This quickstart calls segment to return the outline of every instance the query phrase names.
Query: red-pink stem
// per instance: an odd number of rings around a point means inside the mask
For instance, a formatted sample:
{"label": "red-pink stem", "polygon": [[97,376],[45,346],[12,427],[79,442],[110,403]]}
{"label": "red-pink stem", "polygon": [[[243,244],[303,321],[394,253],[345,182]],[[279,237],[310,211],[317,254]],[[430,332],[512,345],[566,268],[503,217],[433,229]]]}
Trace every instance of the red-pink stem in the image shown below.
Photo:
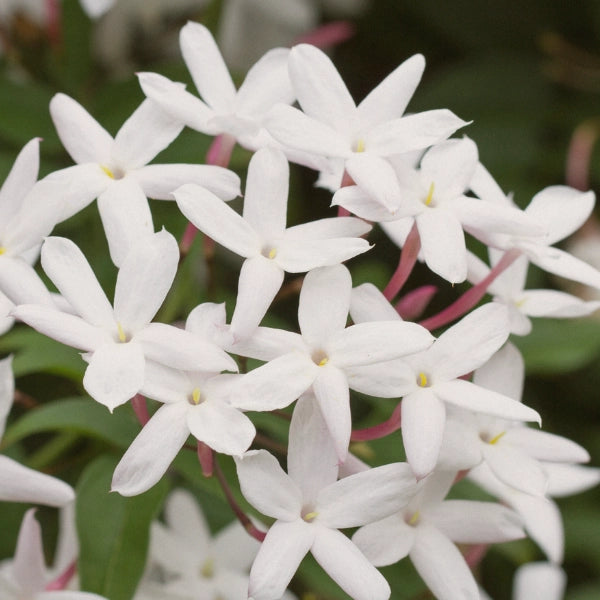
{"label": "red-pink stem", "polygon": [[436,315],[433,316],[420,322],[421,325],[429,330],[433,330],[443,326],[459,318],[466,313],[477,304],[485,294],[490,284],[520,256],[520,251],[516,249],[511,249],[505,253],[499,262],[492,268],[487,276],[481,281],[468,290],[453,303]]}
{"label": "red-pink stem", "polygon": [[347,21],[336,21],[325,24],[297,37],[292,45],[303,43],[310,44],[322,49],[330,48],[346,41],[354,36],[356,30],[353,24]]}
{"label": "red-pink stem", "polygon": [[438,290],[437,286],[429,285],[424,285],[406,294],[396,303],[395,308],[398,313],[404,320],[413,321],[419,318],[426,309],[429,303]]}
{"label": "red-pink stem", "polygon": [[214,462],[214,472],[222,488],[228,502],[235,515],[249,534],[260,542],[262,542],[266,536],[266,533],[256,528],[250,519],[241,508],[238,504],[220,467],[216,459]]}
{"label": "red-pink stem", "polygon": [[50,45],[55,49],[59,48],[61,41],[62,33],[61,12],[61,8],[59,0],[46,0],[47,32]]}
{"label": "red-pink stem", "polygon": [[48,583],[45,587],[45,591],[51,591],[64,590],[74,575],[76,571],[76,561],[73,561],[57,578]]}
{"label": "red-pink stem", "polygon": [[479,565],[479,564],[483,559],[489,547],[489,544],[477,544],[470,547],[467,551],[464,556],[466,562],[468,566],[472,569]]}
{"label": "red-pink stem", "polygon": [[421,246],[420,238],[416,223],[415,221],[407,237],[401,252],[399,263],[397,268],[384,291],[384,296],[390,301],[399,293],[406,282],[412,271],[416,262]]}
{"label": "red-pink stem", "polygon": [[142,427],[146,425],[150,418],[147,407],[146,398],[140,394],[136,394],[131,400],[132,406],[135,414]]}
{"label": "red-pink stem", "polygon": [[589,177],[591,156],[594,147],[600,134],[600,121],[597,119],[591,119],[583,123],[576,128],[572,136],[567,154],[566,171],[566,183],[574,188],[585,191],[589,188]]}
{"label": "red-pink stem", "polygon": [[401,403],[399,403],[389,419],[375,426],[363,429],[351,431],[351,442],[368,441],[382,438],[396,431],[401,428]]}
{"label": "red-pink stem", "polygon": [[207,477],[212,477],[214,470],[214,454],[212,448],[199,440],[197,443],[197,453],[200,465],[204,476]]}

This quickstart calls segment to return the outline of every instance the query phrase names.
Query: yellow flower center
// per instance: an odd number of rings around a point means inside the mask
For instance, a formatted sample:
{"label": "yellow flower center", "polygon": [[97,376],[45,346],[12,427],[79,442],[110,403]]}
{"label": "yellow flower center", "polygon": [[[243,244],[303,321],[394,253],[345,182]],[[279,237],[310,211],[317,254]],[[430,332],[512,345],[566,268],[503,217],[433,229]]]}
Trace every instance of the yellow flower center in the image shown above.
{"label": "yellow flower center", "polygon": [[424,201],[425,206],[430,206],[431,202],[432,204],[434,189],[434,182],[432,182],[429,187],[429,189],[426,197]]}
{"label": "yellow flower center", "polygon": [[121,343],[123,343],[127,342],[127,338],[125,333],[120,323],[117,322],[118,338]]}
{"label": "yellow flower center", "polygon": [[420,387],[428,387],[429,385],[429,381],[427,376],[424,372],[420,372],[417,377],[417,385]]}

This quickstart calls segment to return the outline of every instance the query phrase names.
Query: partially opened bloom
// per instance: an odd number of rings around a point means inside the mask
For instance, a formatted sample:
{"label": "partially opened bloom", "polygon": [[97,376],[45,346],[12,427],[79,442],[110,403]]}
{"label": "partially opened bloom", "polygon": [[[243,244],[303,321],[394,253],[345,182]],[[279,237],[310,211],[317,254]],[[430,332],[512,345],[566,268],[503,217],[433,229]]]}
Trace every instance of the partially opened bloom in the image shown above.
{"label": "partially opened bloom", "polygon": [[334,265],[367,251],[370,247],[367,241],[358,237],[370,231],[370,225],[357,218],[331,218],[286,228],[289,170],[288,162],[280,151],[272,148],[264,148],[255,153],[250,162],[242,217],[211,192],[197,186],[186,185],[176,190],[175,195],[179,208],[194,225],[213,239],[245,258],[240,274],[237,301],[231,324],[231,334],[240,339],[247,337],[256,329],[282,284],[285,272],[300,273],[319,267]]}
{"label": "partially opened bloom", "polygon": [[[5,456],[0,456],[0,500],[4,501],[33,503],[54,506],[63,506],[73,501],[75,497],[73,489],[67,484],[58,479],[24,466]],[[13,403],[14,393],[14,379],[11,366],[12,356],[0,361],[0,440],[4,432],[7,418]]]}
{"label": "partially opened bloom", "polygon": [[239,178],[232,172],[217,166],[184,164],[146,165],[178,136],[183,127],[181,122],[171,117],[150,100],[145,100],[124,124],[114,138],[77,102],[64,94],[56,94],[50,104],[50,111],[61,141],[77,165],[51,174],[46,179],[62,183],[67,201],[59,220],[64,220],[83,208],[97,197],[99,210],[109,245],[112,260],[119,267],[129,249],[137,240],[150,235],[155,231],[147,198],[173,200],[172,191],[184,183],[195,183],[206,187],[220,197],[230,200],[239,194]]}
{"label": "partially opened bloom", "polygon": [[86,359],[89,363],[83,381],[84,388],[94,399],[112,409],[125,402],[139,391],[143,384],[146,358],[178,368],[193,368],[202,363],[207,370],[237,369],[234,361],[215,345],[195,338],[186,332],[171,326],[150,322],[163,302],[175,276],[179,255],[178,246],[172,235],[164,230],[138,242],[125,259],[118,274],[113,308],[99,284],[88,262],[74,243],[64,238],[47,238],[42,251],[42,264],[46,272],[76,313],[70,314],[42,305],[21,305],[13,312],[14,316],[52,338],[87,352]]}
{"label": "partially opened bloom", "polygon": [[249,595],[256,600],[275,600],[281,597],[303,558],[310,551],[318,562],[343,590],[356,600],[386,600],[391,593],[387,582],[344,534],[338,530],[372,522],[405,506],[418,487],[406,463],[394,463],[372,469],[338,480],[338,459],[318,407],[310,396],[299,401],[295,408],[290,429],[287,475],[272,455],[263,450],[249,452],[236,462],[242,493],[255,508],[276,520],[267,533],[250,571]]}
{"label": "partially opened bloom", "polygon": [[473,575],[455,543],[477,544],[482,543],[496,543],[521,538],[524,534],[518,514],[496,503],[444,499],[454,481],[456,473],[439,471],[433,474],[427,479],[419,492],[401,512],[359,529],[352,538],[356,545],[375,566],[383,566],[393,564],[408,555],[417,570],[433,594],[440,600],[480,600],[479,592]]}

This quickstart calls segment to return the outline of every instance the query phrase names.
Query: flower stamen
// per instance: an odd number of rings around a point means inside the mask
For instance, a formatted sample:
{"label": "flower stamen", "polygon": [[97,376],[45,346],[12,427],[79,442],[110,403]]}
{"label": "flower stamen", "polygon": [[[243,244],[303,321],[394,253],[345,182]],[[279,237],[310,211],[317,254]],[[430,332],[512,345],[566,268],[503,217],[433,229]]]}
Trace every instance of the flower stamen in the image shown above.
{"label": "flower stamen", "polygon": [[434,182],[432,182],[429,187],[429,189],[426,197],[424,201],[424,204],[429,207],[433,199],[434,187]]}
{"label": "flower stamen", "polygon": [[123,343],[127,342],[127,338],[125,333],[120,323],[118,321],[117,324],[118,336],[119,342]]}

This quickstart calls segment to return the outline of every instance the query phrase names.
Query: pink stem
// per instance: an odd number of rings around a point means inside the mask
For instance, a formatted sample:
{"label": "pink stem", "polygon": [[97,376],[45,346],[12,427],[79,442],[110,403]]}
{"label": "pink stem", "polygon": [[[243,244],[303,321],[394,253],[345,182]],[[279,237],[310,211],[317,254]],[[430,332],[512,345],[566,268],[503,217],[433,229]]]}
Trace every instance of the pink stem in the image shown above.
{"label": "pink stem", "polygon": [[419,323],[428,330],[433,330],[443,326],[450,322],[455,320],[465,314],[478,303],[485,294],[490,284],[520,256],[520,251],[516,249],[511,249],[505,253],[500,261],[492,268],[487,276],[481,281],[468,290],[452,304],[437,314]]}
{"label": "pink stem", "polygon": [[197,453],[198,457],[202,470],[204,477],[210,477],[213,475],[214,467],[214,457],[213,450],[207,445],[203,442],[199,441],[197,443]]}
{"label": "pink stem", "polygon": [[405,320],[414,321],[422,315],[429,303],[438,290],[437,286],[429,285],[424,285],[406,294],[396,303],[395,308],[399,315]]}
{"label": "pink stem", "polygon": [[386,298],[391,301],[400,291],[410,275],[416,262],[421,246],[419,233],[415,221],[407,237],[401,252],[399,263],[396,270],[385,289],[383,293]]}
{"label": "pink stem", "polygon": [[566,171],[566,183],[575,188],[583,191],[589,189],[589,182],[590,162],[593,148],[600,134],[600,123],[596,118],[583,123],[576,128],[571,139],[569,149],[567,154]]}
{"label": "pink stem", "polygon": [[48,38],[51,46],[55,49],[59,47],[61,40],[62,27],[61,26],[61,9],[59,0],[46,0],[47,30]]}
{"label": "pink stem", "polygon": [[351,441],[355,442],[364,441],[368,441],[382,438],[396,431],[401,428],[401,403],[399,403],[388,420],[375,426],[359,430],[352,431],[351,436]]}
{"label": "pink stem", "polygon": [[471,546],[465,554],[464,557],[467,564],[471,569],[475,568],[483,559],[489,547],[489,544],[478,544]]}
{"label": "pink stem", "polygon": [[132,406],[138,420],[142,426],[142,427],[146,425],[150,418],[145,397],[140,394],[136,394],[131,400]]}
{"label": "pink stem", "polygon": [[240,522],[249,534],[260,542],[262,542],[266,536],[266,533],[256,528],[250,519],[241,508],[238,504],[220,467],[218,461],[214,460],[214,472],[222,488],[228,502],[234,513]]}
{"label": "pink stem", "polygon": [[74,575],[76,571],[76,561],[73,561],[57,578],[48,583],[45,587],[45,591],[49,591],[64,590]]}
{"label": "pink stem", "polygon": [[347,21],[335,21],[323,25],[297,37],[292,45],[303,43],[310,44],[322,49],[331,48],[350,39],[354,36],[356,30],[353,24]]}

